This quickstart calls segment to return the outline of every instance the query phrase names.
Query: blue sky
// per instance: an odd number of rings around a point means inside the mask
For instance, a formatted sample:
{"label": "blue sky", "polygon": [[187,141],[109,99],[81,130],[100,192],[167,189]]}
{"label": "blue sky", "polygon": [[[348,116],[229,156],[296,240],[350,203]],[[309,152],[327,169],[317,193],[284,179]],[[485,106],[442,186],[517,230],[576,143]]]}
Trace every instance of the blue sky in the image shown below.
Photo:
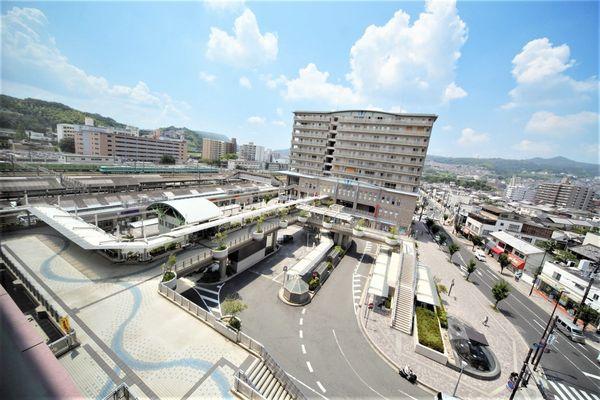
{"label": "blue sky", "polygon": [[599,136],[598,119],[598,2],[228,2],[213,1],[204,3],[116,2],[2,2],[2,93],[20,97],[33,97],[62,102],[85,111],[97,112],[143,128],[173,125],[217,132],[277,149],[290,146],[292,111],[367,108],[396,112],[438,113],[429,153],[438,155],[519,158],[562,155],[577,160],[598,163]]}

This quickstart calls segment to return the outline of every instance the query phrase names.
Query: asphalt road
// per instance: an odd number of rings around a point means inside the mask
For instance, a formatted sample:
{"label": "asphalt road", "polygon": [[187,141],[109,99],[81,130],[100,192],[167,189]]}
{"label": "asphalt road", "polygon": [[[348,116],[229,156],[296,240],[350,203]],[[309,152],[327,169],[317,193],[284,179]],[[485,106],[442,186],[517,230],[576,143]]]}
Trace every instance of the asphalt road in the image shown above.
{"label": "asphalt road", "polygon": [[262,343],[288,373],[299,382],[298,386],[310,398],[378,398],[431,399],[432,395],[402,379],[370,346],[359,327],[355,312],[356,297],[364,284],[372,262],[375,246],[368,246],[371,252],[362,257],[366,242],[360,241],[350,249],[311,303],[303,307],[294,307],[285,304],[278,299],[277,294],[281,284],[272,270],[274,261],[264,261],[234,280],[226,283],[221,292],[221,300],[236,292],[249,307],[241,314],[244,331]]}
{"label": "asphalt road", "polygon": [[[585,345],[573,342],[561,333],[557,333],[558,341],[551,349],[550,353],[544,354],[541,363],[551,383],[550,388],[559,398],[568,399],[578,399],[582,396],[573,396],[560,385],[590,394],[600,394],[600,368],[596,359],[598,352],[590,345]],[[513,288],[508,298],[499,303],[499,309],[515,326],[527,342],[532,344],[539,341],[549,319],[551,315],[536,304],[527,296]],[[493,304],[494,300],[490,289],[500,278],[500,270],[494,270],[485,263],[479,261],[474,257],[469,248],[457,243],[461,249],[453,255],[453,261],[459,261],[463,266],[472,257],[477,263],[477,270],[471,275],[470,280]],[[421,231],[425,229],[423,224],[416,224]],[[514,279],[509,276],[503,276],[505,280]],[[527,356],[523,353],[523,359]]]}

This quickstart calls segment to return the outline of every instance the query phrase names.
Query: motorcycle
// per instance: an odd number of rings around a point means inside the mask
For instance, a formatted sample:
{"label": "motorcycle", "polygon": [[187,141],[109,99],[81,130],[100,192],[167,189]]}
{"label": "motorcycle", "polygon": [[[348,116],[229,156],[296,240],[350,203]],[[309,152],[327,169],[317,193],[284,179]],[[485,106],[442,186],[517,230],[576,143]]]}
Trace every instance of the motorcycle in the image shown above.
{"label": "motorcycle", "polygon": [[408,365],[405,365],[402,369],[398,370],[400,375],[411,383],[415,384],[417,380],[417,376]]}

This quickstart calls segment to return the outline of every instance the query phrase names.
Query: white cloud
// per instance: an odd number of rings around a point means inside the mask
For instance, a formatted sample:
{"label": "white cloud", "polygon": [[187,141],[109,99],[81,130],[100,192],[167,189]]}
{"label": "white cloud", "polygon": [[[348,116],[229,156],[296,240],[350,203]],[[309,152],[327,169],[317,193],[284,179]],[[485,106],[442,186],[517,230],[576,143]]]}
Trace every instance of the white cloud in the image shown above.
{"label": "white cloud", "polygon": [[463,146],[468,146],[485,143],[489,141],[489,136],[487,133],[483,133],[477,132],[471,128],[464,128],[461,133],[461,135],[458,140],[458,143]]}
{"label": "white cloud", "polygon": [[276,112],[278,116],[282,116],[283,114],[283,109],[279,107],[277,109],[276,107]]}
{"label": "white cloud", "polygon": [[217,79],[216,75],[211,74],[204,71],[200,71],[199,74],[199,78],[203,81],[207,83],[212,83]]}
{"label": "white cloud", "polygon": [[540,111],[533,114],[524,129],[529,132],[553,135],[563,135],[563,136],[585,132],[590,128],[595,127],[596,132],[598,132],[598,125],[599,117],[598,113],[586,111],[574,114],[560,116],[548,111]]}
{"label": "white cloud", "polygon": [[452,100],[463,98],[467,96],[468,94],[464,89],[458,86],[453,82],[446,87],[443,97],[443,102],[448,102]]}
{"label": "white cloud", "polygon": [[334,106],[351,105],[360,102],[360,97],[351,89],[345,86],[332,83],[328,81],[329,77],[329,72],[320,72],[315,64],[311,63],[299,70],[298,78],[292,79],[284,79],[282,82],[286,87],[283,93],[285,100],[310,100],[317,99]]}
{"label": "white cloud", "polygon": [[244,8],[245,4],[245,0],[203,0],[203,3],[206,8],[212,11],[223,12],[236,12],[240,11]]}
{"label": "white cloud", "polygon": [[252,84],[250,80],[246,76],[242,76],[241,78],[240,76],[239,82],[240,86],[244,87],[245,88],[250,89],[252,88]]}
{"label": "white cloud", "polygon": [[263,117],[257,116],[252,116],[247,119],[248,124],[249,123],[255,125],[264,125],[266,121],[267,120]]}
{"label": "white cloud", "polygon": [[233,35],[229,35],[227,32],[215,27],[211,27],[211,31],[207,45],[206,55],[208,59],[237,67],[255,67],[273,61],[277,58],[278,48],[278,39],[275,33],[268,32],[261,34],[255,15],[250,9],[245,9],[243,13],[235,20],[234,24]]}
{"label": "white cloud", "polygon": [[565,73],[577,63],[571,58],[569,45],[565,44],[554,46],[548,38],[540,38],[529,41],[512,60],[513,65],[512,74],[517,83],[516,87],[509,92],[510,101],[501,108],[510,109],[521,106],[542,106],[546,107],[569,103],[578,103],[590,99],[592,94],[598,90],[598,81],[596,77],[591,77],[585,80],[577,81]]}
{"label": "white cloud", "polygon": [[24,8],[14,7],[1,16],[2,58],[2,82],[3,90],[10,88],[12,95],[19,96],[29,93],[38,93],[47,95],[46,99],[54,101],[68,101],[72,107],[92,106],[91,111],[99,112],[128,123],[143,124],[150,126],[168,123],[182,123],[190,119],[185,113],[191,108],[187,103],[173,100],[169,95],[151,90],[145,82],[139,81],[131,86],[109,83],[104,77],[92,75],[70,62],[57,46],[55,40],[47,31],[48,20],[42,11],[34,8]]}
{"label": "white cloud", "polygon": [[285,85],[287,90],[282,93],[287,100],[310,100],[336,106],[343,105],[370,105],[374,108],[388,109],[397,104],[403,104],[402,111],[406,108],[412,109],[424,104],[430,105],[432,98],[445,102],[467,96],[467,92],[455,84],[455,70],[457,61],[461,55],[460,51],[467,38],[467,27],[458,15],[455,0],[441,1],[428,0],[424,12],[411,24],[409,15],[399,9],[388,22],[382,26],[372,25],[366,28],[363,35],[355,42],[350,51],[349,72],[346,76],[348,84],[333,83],[329,81],[329,73],[320,71],[316,65],[312,63],[301,69],[297,78],[289,79],[283,76],[277,78],[267,77],[267,86],[272,89]]}
{"label": "white cloud", "polygon": [[[444,98],[448,87],[454,83],[456,63],[461,55],[460,51],[467,38],[467,27],[458,15],[455,1],[436,1],[428,0],[425,10],[411,26],[410,15],[399,9],[390,20],[383,26],[370,25],[351,48],[350,71],[347,77],[357,92],[376,97],[387,96],[403,103],[413,103],[426,98]],[[461,94],[457,98],[466,96],[454,84],[456,90],[450,90],[451,95]]]}
{"label": "white cloud", "polygon": [[271,122],[273,125],[280,126],[286,126],[286,122],[282,120],[275,120]]}
{"label": "white cloud", "polygon": [[444,127],[443,125],[441,129],[444,131],[450,131],[454,128],[450,125],[445,125]]}
{"label": "white cloud", "polygon": [[523,139],[518,143],[513,146],[513,149],[521,153],[527,154],[529,156],[546,156],[553,155],[555,150],[553,145],[545,142],[535,142],[527,139]]}

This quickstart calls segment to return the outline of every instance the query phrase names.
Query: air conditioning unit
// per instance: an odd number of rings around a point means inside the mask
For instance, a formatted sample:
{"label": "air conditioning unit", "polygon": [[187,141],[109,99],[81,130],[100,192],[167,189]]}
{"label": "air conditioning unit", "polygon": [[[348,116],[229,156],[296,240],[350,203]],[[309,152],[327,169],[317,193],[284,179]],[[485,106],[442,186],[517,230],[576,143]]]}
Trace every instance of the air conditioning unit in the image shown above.
{"label": "air conditioning unit", "polygon": [[569,267],[573,267],[575,266],[575,262],[571,260],[569,260],[568,262],[567,260],[566,266]]}
{"label": "air conditioning unit", "polygon": [[588,271],[591,267],[591,261],[589,260],[587,260],[583,259],[585,260],[580,260],[578,265],[578,269],[582,271]]}

